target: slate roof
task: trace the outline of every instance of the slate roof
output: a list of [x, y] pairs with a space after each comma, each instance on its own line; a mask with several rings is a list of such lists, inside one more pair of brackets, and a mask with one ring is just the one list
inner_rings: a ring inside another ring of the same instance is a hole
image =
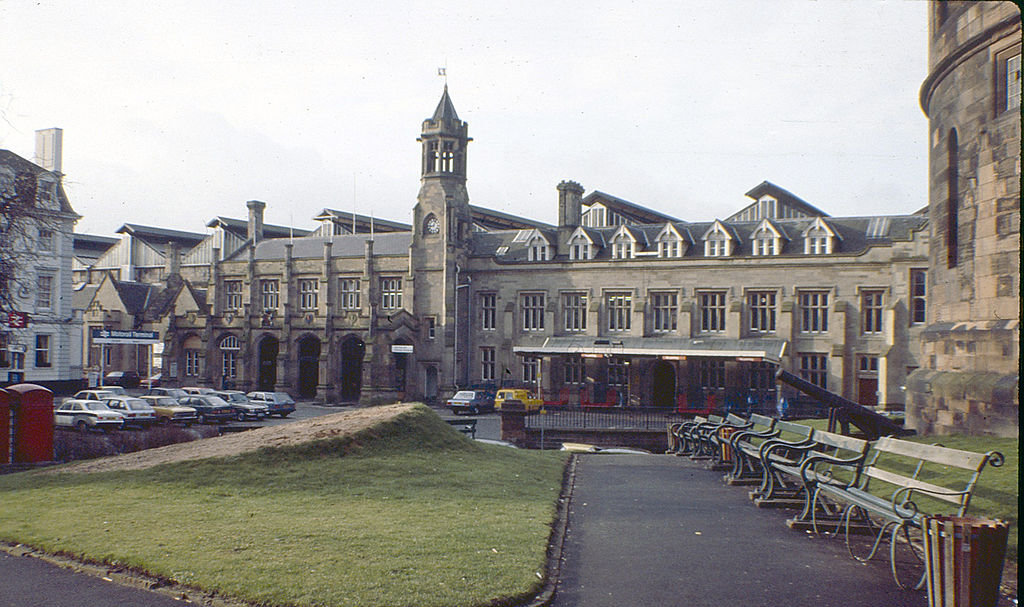
[[459, 118], [452, 102], [449, 96], [447, 84], [445, 84], [442, 96], [436, 109], [432, 117], [432, 121], [454, 121], [458, 122]]
[[91, 303], [95, 294], [99, 290], [99, 285], [91, 284], [85, 284], [72, 291], [72, 309], [77, 310], [85, 310]]
[[[297, 237], [293, 239], [286, 238], [266, 239], [258, 242], [254, 256], [258, 260], [274, 260], [285, 258], [286, 244], [293, 243], [292, 259], [311, 258], [323, 258], [324, 241], [332, 241], [332, 257], [362, 257], [365, 252], [365, 242], [371, 238], [369, 234], [346, 235]], [[374, 245], [374, 255], [407, 255], [412, 241], [412, 234], [408, 232], [392, 232], [390, 233], [377, 234], [373, 237]]]
[[596, 190], [582, 198], [583, 206], [588, 207], [598, 202], [617, 213], [633, 220], [633, 223], [647, 223], [684, 222], [677, 218], [618, 197]]
[[[244, 220], [217, 216], [205, 225], [212, 228], [219, 226], [243, 239], [248, 239], [248, 221]], [[292, 234], [297, 237], [309, 234], [311, 230], [267, 224], [263, 224], [263, 230], [264, 238], [287, 237]]]
[[59, 173], [50, 172], [36, 164], [6, 149], [0, 149], [0, 165], [4, 165], [10, 167], [15, 174], [27, 172], [37, 177], [45, 173], [51, 173], [57, 177], [56, 192], [56, 198], [62, 212], [77, 215], [71, 206], [65, 190]]
[[526, 229], [530, 228], [545, 229], [556, 229], [556, 226], [550, 224], [524, 217], [509, 214], [494, 210], [474, 205], [469, 205], [473, 221], [488, 229], [504, 230], [507, 229]]
[[[910, 240], [914, 232], [926, 227], [928, 220], [926, 215], [906, 215], [862, 217], [828, 217], [824, 219], [840, 239], [833, 254], [857, 254], [872, 246]], [[528, 262], [526, 242], [513, 242], [518, 231], [505, 231], [473, 234], [471, 254], [480, 257], [493, 257], [500, 262]], [[783, 239], [779, 256], [805, 256], [803, 240], [800, 235], [816, 218], [800, 218], [796, 219], [775, 219], [770, 221], [790, 240]], [[753, 222], [722, 223], [736, 240], [736, 247], [730, 258], [752, 256], [752, 233], [762, 223], [758, 220]], [[690, 246], [682, 258], [704, 258], [704, 252], [700, 238], [715, 222], [672, 223], [672, 225], [694, 246]], [[602, 243], [602, 248], [592, 252], [592, 260], [611, 259], [611, 239], [621, 226], [601, 228], [584, 228], [595, 243]], [[656, 250], [656, 237], [664, 227], [665, 223], [634, 226], [628, 226], [629, 232], [645, 238], [637, 238], [639, 245], [637, 251]], [[568, 257], [568, 248], [565, 242], [560, 242], [553, 261], [565, 261]], [[885, 232], [872, 235], [869, 229], [884, 227]], [[496, 254], [500, 247], [508, 247], [503, 255]]]
[[117, 238], [79, 233], [72, 234], [73, 244], [73, 255], [80, 259], [94, 261], [113, 246], [119, 242]]
[[368, 216], [351, 212], [325, 208], [313, 219], [319, 221], [334, 218], [338, 220], [337, 222], [350, 228], [354, 218], [357, 232], [370, 232], [369, 226], [372, 220], [374, 232], [378, 232], [382, 233], [400, 231], [411, 231], [412, 227], [410, 224], [378, 218], [372, 218]]
[[199, 244], [206, 238], [206, 234], [201, 234], [142, 225], [125, 223], [115, 233], [127, 233], [149, 244], [162, 253], [167, 242], [174, 241], [180, 244], [184, 248], [191, 248]]

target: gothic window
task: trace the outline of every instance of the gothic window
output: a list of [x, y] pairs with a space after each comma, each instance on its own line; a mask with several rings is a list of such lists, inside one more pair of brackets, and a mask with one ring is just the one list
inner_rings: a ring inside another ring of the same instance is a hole
[[276, 280], [261, 280], [260, 283], [261, 308], [265, 311], [276, 311], [279, 305], [279, 282]]
[[340, 286], [340, 308], [343, 310], [357, 310], [360, 306], [360, 280], [357, 278], [342, 278], [339, 280]]
[[633, 257], [633, 246], [634, 244], [632, 238], [624, 232], [621, 232], [616, 235], [612, 242], [613, 259], [628, 259]]
[[861, 304], [862, 334], [877, 334], [882, 332], [883, 323], [882, 319], [883, 315], [883, 298], [884, 292], [880, 290], [866, 290], [861, 292]]
[[226, 280], [224, 283], [224, 307], [226, 311], [236, 311], [242, 308], [242, 280]]
[[710, 257], [724, 257], [730, 254], [729, 246], [730, 240], [728, 234], [718, 226], [709, 231], [705, 237], [705, 256]]
[[301, 279], [298, 281], [300, 300], [300, 310], [305, 311], [315, 311], [318, 306], [318, 295], [319, 279]]
[[753, 254], [756, 256], [770, 256], [778, 254], [778, 243], [779, 239], [770, 229], [763, 228], [755, 233], [753, 244]]
[[528, 250], [528, 257], [529, 261], [548, 261], [548, 243], [544, 238], [538, 235], [533, 238], [529, 241], [527, 246]]
[[219, 346], [221, 352], [222, 372], [222, 377], [233, 379], [237, 378], [238, 362], [238, 356], [240, 349], [240, 342], [236, 336], [230, 335], [222, 339]]
[[380, 280], [381, 300], [381, 308], [385, 310], [394, 310], [402, 308], [402, 282], [401, 278], [395, 278], [383, 278]]
[[586, 237], [582, 234], [578, 234], [569, 241], [569, 256], [570, 260], [588, 260], [591, 256], [591, 250], [590, 243]]

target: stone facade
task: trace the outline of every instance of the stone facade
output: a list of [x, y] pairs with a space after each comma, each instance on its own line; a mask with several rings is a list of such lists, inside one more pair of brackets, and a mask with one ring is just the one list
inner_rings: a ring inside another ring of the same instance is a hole
[[1019, 419], [1020, 205], [1020, 77], [1021, 25], [1019, 8], [1011, 2], [932, 2], [930, 12], [929, 74], [921, 89], [921, 106], [929, 121], [929, 213], [931, 221], [931, 245], [929, 264], [929, 325], [922, 334], [922, 367], [909, 381], [908, 424], [921, 432], [964, 432], [1017, 436]]
[[251, 204], [247, 243], [228, 255], [212, 250], [206, 271], [188, 270], [191, 297], [150, 317], [164, 323], [163, 379], [173, 383], [288, 391], [300, 398], [332, 402], [385, 398], [440, 400], [462, 386], [509, 383], [529, 385], [555, 401], [682, 406], [711, 399], [723, 404], [754, 401], [774, 410], [776, 393], [773, 371], [780, 365], [849, 398], [886, 408], [902, 408], [906, 375], [921, 364], [916, 348], [924, 323], [924, 279], [928, 262], [928, 217], [919, 213], [879, 217], [832, 217], [767, 181], [747, 193], [753, 202], [726, 221], [687, 222], [596, 191], [584, 198], [581, 185], [566, 180], [552, 192], [560, 223], [552, 226], [472, 207], [466, 185], [467, 124], [459, 119], [446, 89], [434, 115], [423, 123], [421, 185], [409, 230], [377, 234], [322, 231], [296, 238], [261, 238], [263, 204]]

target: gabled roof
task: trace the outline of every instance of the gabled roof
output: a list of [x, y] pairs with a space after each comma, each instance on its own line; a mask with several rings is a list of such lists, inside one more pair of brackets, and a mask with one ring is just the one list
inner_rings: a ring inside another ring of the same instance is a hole
[[819, 228], [823, 229], [832, 236], [842, 240], [842, 236], [835, 230], [825, 218], [821, 217], [817, 217], [809, 223], [807, 225], [800, 233], [801, 237], [806, 237], [811, 230], [815, 228]]
[[[213, 228], [220, 227], [225, 230], [233, 233], [243, 239], [248, 238], [248, 221], [244, 220], [217, 216], [206, 224], [207, 227]], [[267, 224], [263, 224], [263, 234], [264, 238], [286, 237], [293, 235], [297, 237], [308, 235], [311, 231], [298, 228]]]
[[775, 222], [768, 218], [764, 218], [751, 230], [750, 237], [753, 238], [762, 228], [766, 228], [785, 240], [791, 240], [791, 239], [781, 224]]
[[127, 313], [133, 315], [140, 315], [144, 313], [149, 302], [149, 298], [158, 287], [150, 284], [130, 281], [121, 281], [111, 277], [112, 284], [117, 292], [120, 299], [124, 306]]
[[582, 198], [583, 206], [590, 206], [599, 202], [606, 207], [627, 218], [641, 224], [662, 223], [667, 221], [676, 222], [681, 222], [682, 220], [612, 195], [596, 190]]
[[473, 205], [469, 205], [472, 221], [489, 231], [494, 230], [521, 229], [535, 228], [542, 229], [555, 229], [553, 225], [531, 219]]
[[[255, 259], [262, 260], [284, 259], [286, 246], [291, 243], [293, 259], [308, 258], [323, 258], [324, 242], [332, 242], [331, 251], [332, 258], [345, 257], [362, 257], [365, 252], [366, 241], [372, 240], [374, 244], [374, 255], [408, 255], [412, 237], [411, 232], [391, 232], [375, 235], [372, 239], [369, 234], [322, 236], [307, 236], [303, 237], [266, 239], [259, 242], [256, 247]], [[231, 258], [236, 258], [241, 253], [235, 253]]]
[[111, 237], [78, 233], [72, 234], [73, 251], [73, 255], [79, 259], [95, 261], [105, 252], [118, 243], [119, 239]]
[[[162, 245], [169, 241], [174, 241], [189, 248], [193, 247], [203, 241], [207, 235], [195, 233], [126, 223], [119, 228], [115, 233], [126, 233], [157, 245]], [[159, 250], [163, 251], [162, 246]]]
[[627, 235], [630, 239], [642, 248], [646, 248], [648, 245], [648, 238], [646, 232], [643, 230], [633, 226], [622, 225], [617, 228], [612, 236], [611, 235], [610, 241], [614, 242], [618, 237], [621, 234]]
[[29, 173], [38, 178], [44, 174], [51, 175], [56, 183], [56, 199], [59, 205], [61, 212], [77, 215], [71, 206], [63, 185], [60, 173], [48, 171], [41, 167], [6, 149], [0, 149], [0, 166], [8, 166], [16, 175], [22, 173]]
[[739, 241], [744, 240], [734, 226], [727, 224], [720, 220], [715, 219], [702, 234], [701, 240], [706, 240], [709, 234], [713, 231], [717, 231], [724, 232], [728, 238]]
[[371, 222], [375, 233], [411, 231], [412, 227], [410, 224], [357, 214], [353, 212], [325, 208], [313, 219], [317, 221], [324, 221], [329, 220], [350, 228], [355, 221], [356, 233], [369, 233]]
[[[828, 214], [807, 202], [791, 192], [768, 181], [763, 181], [745, 194], [756, 201], [765, 195], [769, 195], [783, 203], [799, 209], [808, 215], [813, 216], [829, 216]], [[738, 215], [752, 205], [748, 205], [736, 213], [730, 216], [730, 219]]]

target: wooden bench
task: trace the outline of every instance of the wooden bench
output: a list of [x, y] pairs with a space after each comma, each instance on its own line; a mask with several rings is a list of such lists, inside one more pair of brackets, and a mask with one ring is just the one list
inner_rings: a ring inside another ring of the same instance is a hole
[[683, 422], [672, 423], [668, 427], [668, 453], [681, 456], [690, 454], [694, 445], [689, 441], [689, 437], [692, 430], [697, 424], [707, 422], [707, 418], [700, 416], [695, 416], [694, 418]]
[[[809, 500], [827, 507], [826, 499], [840, 506], [837, 530], [843, 530], [850, 555], [861, 561], [867, 561], [875, 555], [886, 534], [890, 533], [890, 560], [893, 576], [898, 586], [905, 589], [896, 568], [896, 547], [901, 537], [917, 559], [923, 563], [923, 556], [912, 541], [911, 530], [921, 530], [926, 516], [941, 514], [965, 515], [978, 480], [986, 465], [1001, 466], [1004, 460], [1003, 454], [994, 451], [982, 454], [934, 445], [927, 445], [884, 436], [875, 442], [869, 459], [861, 466], [850, 464], [854, 477], [848, 484], [820, 483], [813, 487]], [[870, 551], [864, 556], [856, 555], [850, 541], [851, 530], [855, 523], [872, 530], [875, 535]], [[921, 588], [926, 578], [923, 572], [913, 588]], [[955, 506], [955, 512], [948, 511]]]
[[759, 506], [775, 505], [794, 506], [802, 504], [802, 500], [797, 500], [804, 486], [800, 478], [795, 479], [776, 473], [770, 463], [797, 464], [814, 444], [811, 438], [813, 427], [778, 419], [772, 429], [776, 436], [760, 442], [738, 443], [737, 452], [740, 456], [750, 458], [761, 472], [761, 481], [758, 489], [750, 492], [749, 497]]
[[717, 415], [709, 415], [706, 419], [697, 423], [687, 427], [684, 434], [687, 450], [690, 458], [696, 460], [701, 460], [710, 459], [713, 455], [710, 449], [709, 436], [720, 426], [725, 422], [725, 418]]
[[759, 483], [761, 479], [761, 471], [759, 461], [756, 456], [758, 446], [766, 440], [778, 436], [779, 432], [774, 427], [777, 419], [759, 414], [751, 414], [749, 418], [750, 427], [735, 432], [728, 438], [732, 452], [732, 463], [731, 470], [724, 476], [724, 480], [731, 485], [746, 485]]
[[476, 426], [478, 420], [475, 418], [465, 418], [463, 419], [449, 419], [445, 421], [456, 429], [470, 437], [475, 439]]

